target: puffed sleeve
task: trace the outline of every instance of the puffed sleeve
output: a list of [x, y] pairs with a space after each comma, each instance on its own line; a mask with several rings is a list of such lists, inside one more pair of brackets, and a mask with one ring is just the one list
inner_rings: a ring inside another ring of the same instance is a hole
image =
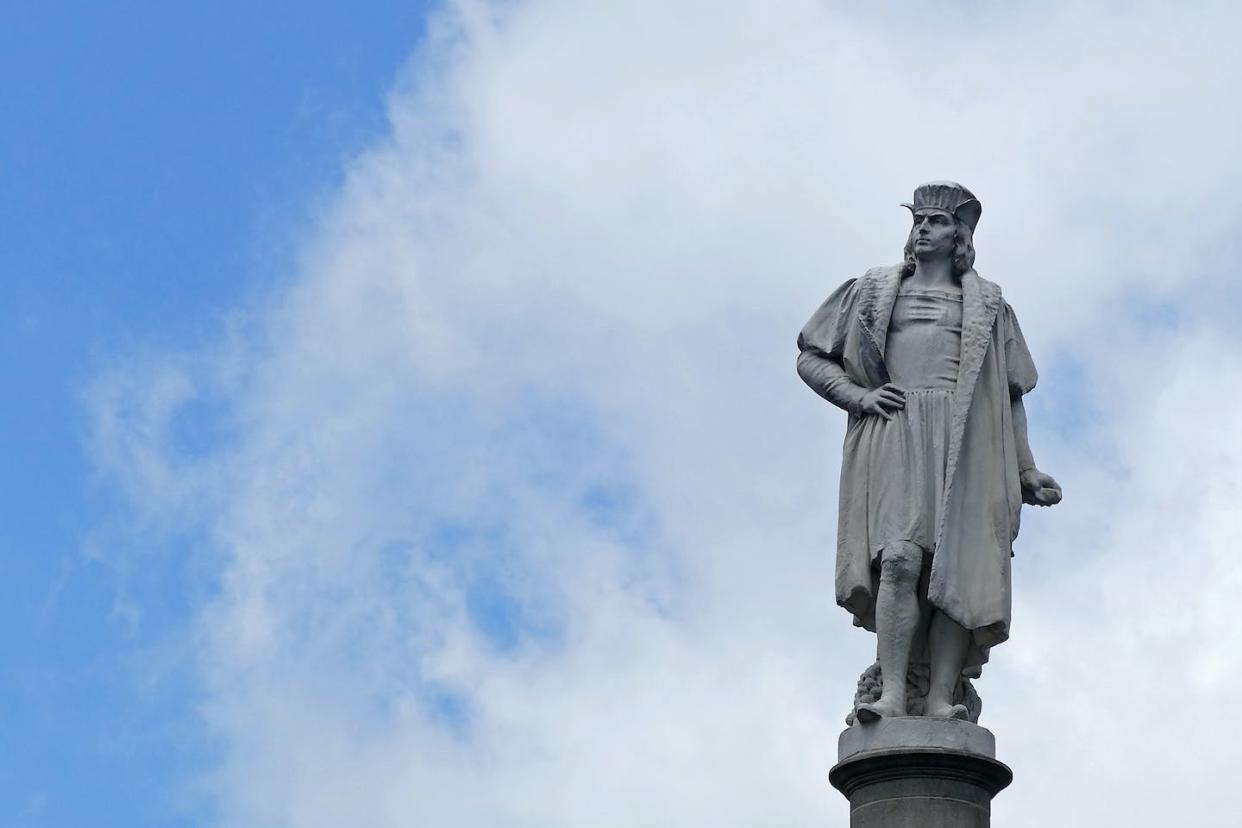
[[798, 374], [810, 388], [828, 401], [854, 415], [861, 415], [861, 402], [866, 390], [851, 380], [842, 364], [842, 359], [849, 319], [857, 293], [857, 279], [850, 279], [830, 295], [804, 326], [797, 339], [799, 354], [797, 365]]
[[1015, 399], [1031, 391], [1037, 383], [1038, 374], [1015, 313], [1010, 305], [1006, 302], [1003, 307], [1006, 326], [1005, 355], [1007, 370], [1007, 376], [1011, 399]]
[[849, 279], [834, 291], [819, 307], [804, 326], [798, 336], [797, 345], [800, 352], [812, 350], [833, 359], [840, 360], [847, 330], [847, 316], [853, 304], [857, 291], [857, 279]]

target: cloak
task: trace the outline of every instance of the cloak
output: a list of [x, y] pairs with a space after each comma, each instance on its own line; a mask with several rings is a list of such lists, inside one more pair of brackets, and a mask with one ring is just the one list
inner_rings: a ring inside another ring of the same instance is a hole
[[[1032, 390], [1038, 375], [1012, 308], [1002, 299], [1000, 287], [970, 270], [961, 276], [963, 311], [960, 363], [956, 382], [944, 486], [927, 591], [927, 600], [973, 634], [970, 663], [978, 665], [986, 660], [987, 648], [1008, 639], [1011, 615], [1011, 546], [1018, 533], [1022, 499], [1010, 401]], [[884, 358], [889, 323], [901, 280], [902, 265], [872, 270], [843, 284], [817, 310], [798, 336], [799, 372], [817, 393], [850, 412], [845, 450], [852, 444], [848, 432], [862, 422], [859, 402], [863, 394], [890, 381]], [[855, 623], [873, 631], [879, 550], [869, 547], [865, 498], [851, 496], [851, 487], [842, 480], [836, 564], [836, 602], [855, 616]], [[843, 472], [854, 464], [843, 461]]]

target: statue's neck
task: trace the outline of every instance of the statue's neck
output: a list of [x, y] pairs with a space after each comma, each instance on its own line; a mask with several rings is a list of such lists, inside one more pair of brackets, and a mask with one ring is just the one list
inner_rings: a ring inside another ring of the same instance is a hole
[[907, 279], [907, 284], [914, 287], [933, 289], [955, 290], [960, 288], [959, 282], [954, 276], [952, 268], [952, 260], [948, 258], [939, 258], [932, 260], [916, 260], [914, 273]]

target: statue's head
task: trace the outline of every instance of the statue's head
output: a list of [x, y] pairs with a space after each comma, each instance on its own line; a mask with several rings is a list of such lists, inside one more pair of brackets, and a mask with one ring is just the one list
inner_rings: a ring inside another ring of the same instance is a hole
[[955, 182], [939, 181], [921, 185], [915, 190], [913, 203], [902, 204], [912, 212], [913, 224], [904, 249], [905, 275], [912, 274], [918, 260], [933, 260], [939, 258], [951, 258], [954, 275], [959, 275], [971, 269], [975, 259], [973, 233], [981, 214], [981, 204], [967, 188]]

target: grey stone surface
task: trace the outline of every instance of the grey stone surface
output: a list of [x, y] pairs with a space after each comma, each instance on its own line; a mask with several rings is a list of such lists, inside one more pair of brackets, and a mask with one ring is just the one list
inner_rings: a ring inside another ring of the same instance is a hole
[[995, 759], [995, 738], [988, 729], [960, 720], [927, 717], [895, 717], [850, 727], [841, 733], [838, 743], [838, 761], [842, 762], [855, 755], [869, 751], [930, 748], [963, 751]]
[[967, 722], [927, 717], [890, 717], [848, 728], [839, 738], [839, 762], [830, 773], [830, 780], [850, 801], [850, 828], [989, 828], [992, 798], [1013, 780], [1009, 768], [995, 759], [995, 743], [990, 731]]
[[851, 828], [990, 828], [990, 804], [962, 799], [933, 795], [925, 797], [899, 797], [887, 798], [859, 806], [851, 811]]
[[917, 713], [932, 717], [976, 719], [981, 705], [966, 679], [978, 678], [990, 647], [1007, 640], [1010, 625], [1012, 540], [1017, 537], [1021, 504], [1049, 506], [1061, 501], [1060, 485], [1036, 466], [1028, 440], [1023, 396], [1034, 388], [1038, 376], [1016, 315], [997, 286], [976, 273], [973, 235], [982, 211], [980, 201], [961, 184], [941, 181], [919, 186], [909, 207], [913, 220], [901, 264], [871, 270], [842, 284], [816, 311], [798, 336], [798, 374], [815, 392], [850, 415], [842, 454], [835, 598], [862, 627], [877, 633], [877, 671], [864, 673], [849, 721], [867, 722]]

